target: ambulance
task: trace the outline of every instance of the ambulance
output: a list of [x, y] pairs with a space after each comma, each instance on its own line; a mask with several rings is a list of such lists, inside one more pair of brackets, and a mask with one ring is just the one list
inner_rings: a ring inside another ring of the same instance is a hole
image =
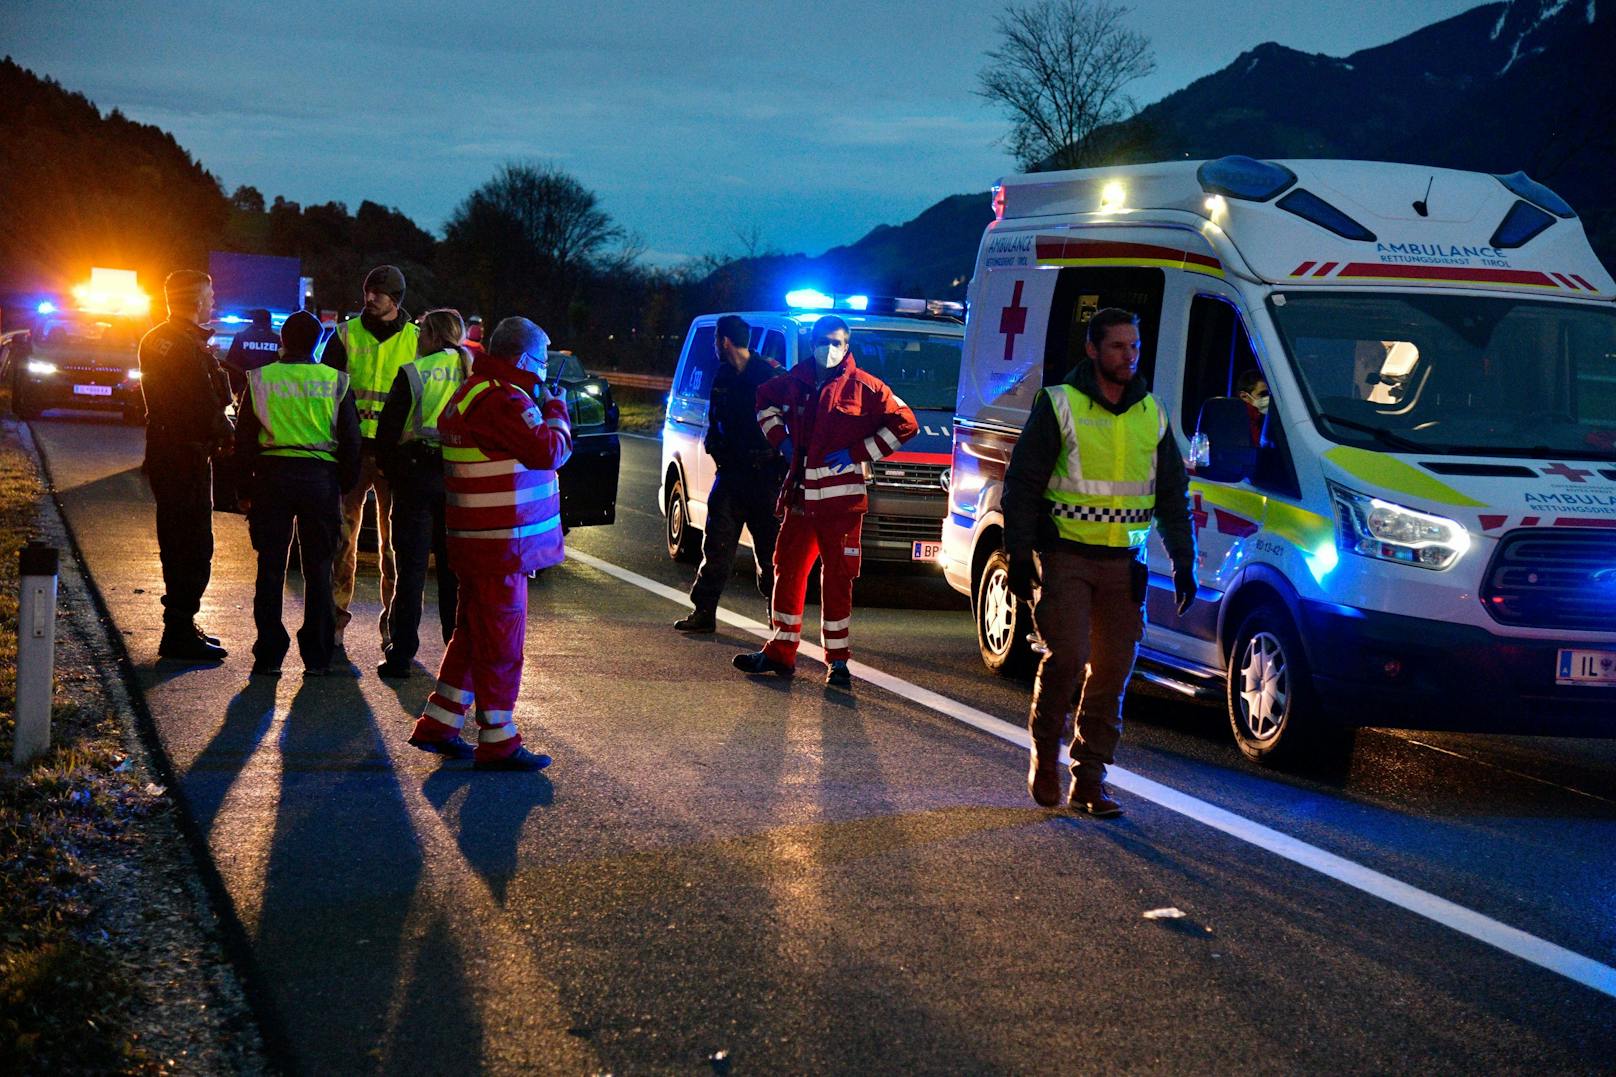
[[1034, 658], [1029, 615], [1008, 592], [1001, 505], [1005, 468], [1038, 393], [1084, 361], [1084, 328], [1096, 309], [1121, 306], [1140, 316], [1141, 370], [1168, 417], [1190, 470], [1200, 594], [1184, 616], [1175, 615], [1170, 563], [1157, 535], [1148, 544], [1147, 623], [1137, 672], [1186, 695], [1222, 697], [1238, 747], [1251, 759], [1274, 762], [1350, 752], [1352, 728], [1363, 726], [1616, 736], [1616, 283], [1595, 256], [1572, 207], [1525, 174], [1491, 175], [1386, 163], [1228, 158], [1017, 176], [1002, 181], [975, 266], [958, 394], [943, 560], [948, 582], [971, 598], [982, 660], [996, 672], [1026, 672]]

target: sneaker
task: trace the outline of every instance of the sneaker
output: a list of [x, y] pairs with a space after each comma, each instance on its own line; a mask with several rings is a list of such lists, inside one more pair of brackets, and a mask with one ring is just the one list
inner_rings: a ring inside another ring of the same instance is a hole
[[552, 763], [552, 758], [545, 754], [535, 753], [519, 745], [512, 754], [497, 759], [477, 760], [474, 764], [475, 770], [502, 771], [517, 771], [534, 772], [544, 769]]
[[686, 633], [711, 633], [716, 631], [717, 624], [715, 612], [711, 610], [703, 610], [698, 608], [682, 619], [674, 623], [673, 627], [678, 631]]
[[189, 631], [180, 629], [171, 632], [165, 631], [160, 641], [158, 652], [159, 658], [190, 662], [221, 662], [229, 653], [222, 647], [204, 640], [201, 636]]
[[851, 675], [846, 660], [835, 660], [830, 663], [827, 669], [825, 681], [827, 687], [846, 690], [851, 688]]
[[745, 653], [734, 656], [732, 663], [735, 668], [747, 674], [756, 675], [772, 673], [784, 679], [788, 679], [794, 676], [794, 667], [771, 658], [763, 651]]
[[252, 665], [250, 676], [279, 677], [282, 673], [282, 668], [280, 662], [272, 662], [265, 660], [258, 660]]
[[1066, 804], [1071, 810], [1083, 812], [1097, 818], [1113, 818], [1123, 814], [1123, 809], [1120, 803], [1111, 796], [1108, 788], [1103, 781], [1088, 779], [1079, 779], [1075, 774]]
[[407, 741], [410, 745], [425, 752], [443, 755], [459, 760], [471, 759], [475, 750], [473, 745], [458, 736], [440, 740], [427, 740], [413, 736]]
[[377, 667], [378, 676], [384, 679], [395, 680], [406, 680], [410, 678], [412, 670], [411, 662], [397, 663], [390, 659], [381, 663]]

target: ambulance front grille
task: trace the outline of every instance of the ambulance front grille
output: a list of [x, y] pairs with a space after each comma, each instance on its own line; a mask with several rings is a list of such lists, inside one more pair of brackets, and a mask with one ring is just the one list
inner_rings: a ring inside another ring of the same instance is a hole
[[878, 461], [873, 466], [873, 485], [883, 488], [933, 493], [947, 490], [945, 476], [949, 468], [944, 464], [898, 463], [890, 461]]
[[1482, 602], [1494, 620], [1509, 626], [1569, 630], [1616, 631], [1616, 531], [1568, 528], [1564, 529], [1535, 528], [1507, 534], [1500, 542], [1485, 577], [1481, 593]]

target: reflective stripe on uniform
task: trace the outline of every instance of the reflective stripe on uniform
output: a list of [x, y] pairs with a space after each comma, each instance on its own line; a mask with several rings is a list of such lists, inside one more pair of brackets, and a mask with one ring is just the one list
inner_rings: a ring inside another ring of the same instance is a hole
[[474, 693], [448, 684], [440, 679], [436, 684], [435, 693], [452, 702], [464, 705], [470, 705], [474, 700]]
[[845, 484], [833, 487], [819, 488], [803, 488], [804, 499], [808, 501], [824, 500], [842, 496], [855, 496], [864, 494], [866, 490], [865, 484], [861, 481], [856, 484]]
[[547, 533], [560, 527], [560, 516], [556, 515], [536, 523], [513, 528], [502, 528], [479, 530], [447, 530], [447, 535], [451, 537], [470, 539], [511, 539], [531, 537]]
[[545, 484], [523, 488], [490, 492], [468, 493], [450, 490], [446, 492], [446, 503], [459, 507], [474, 508], [521, 504], [554, 496], [558, 491], [558, 482], [552, 481]]
[[1130, 509], [1054, 504], [1050, 510], [1053, 516], [1076, 520], [1113, 523], [1148, 523], [1154, 516], [1154, 509]]

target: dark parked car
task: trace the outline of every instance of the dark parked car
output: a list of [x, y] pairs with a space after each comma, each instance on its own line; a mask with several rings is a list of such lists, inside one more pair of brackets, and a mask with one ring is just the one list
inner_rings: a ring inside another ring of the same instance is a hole
[[617, 433], [619, 412], [606, 379], [589, 374], [576, 356], [566, 352], [551, 351], [548, 361], [552, 391], [562, 395], [567, 403], [574, 441], [572, 457], [559, 473], [562, 519], [565, 528], [614, 523], [621, 447]]
[[20, 418], [32, 419], [53, 408], [84, 409], [117, 412], [127, 423], [142, 423], [145, 415], [137, 353], [139, 339], [147, 325], [140, 319], [65, 314], [43, 319], [25, 341], [14, 341], [7, 372], [11, 382], [13, 409]]

